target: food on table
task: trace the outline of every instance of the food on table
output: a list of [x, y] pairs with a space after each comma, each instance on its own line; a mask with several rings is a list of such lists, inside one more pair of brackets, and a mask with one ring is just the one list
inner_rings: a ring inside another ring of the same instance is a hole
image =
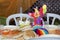
[[23, 33], [22, 32], [21, 29], [20, 31], [18, 27], [14, 26], [4, 26], [2, 30], [1, 28], [1, 36], [6, 37], [14, 37], [19, 35]]
[[16, 36], [22, 33], [22, 31], [18, 30], [11, 30], [7, 29], [9, 30], [3, 30], [1, 33], [2, 36], [11, 37]]
[[23, 36], [22, 36], [18, 38], [16, 39], [18, 40], [25, 40]]
[[55, 34], [56, 30], [55, 32], [56, 29], [50, 29], [48, 30], [49, 34]]
[[55, 34], [60, 35], [60, 29], [56, 29], [55, 32]]
[[56, 29], [55, 31], [55, 35], [56, 34], [60, 35], [60, 29]]
[[14, 36], [18, 35], [22, 33], [22, 31], [16, 30], [12, 30], [11, 32], [10, 30], [10, 35], [13, 36]]
[[0, 34], [1, 36], [1, 31], [3, 30], [0, 30]]
[[34, 31], [30, 30], [26, 30], [23, 35], [24, 38], [27, 39], [34, 38], [36, 36]]
[[48, 30], [49, 32], [49, 34], [55, 34], [60, 35], [60, 29], [52, 29]]
[[6, 35], [9, 34], [10, 30], [6, 29], [4, 30], [2, 30], [1, 33], [2, 35]]

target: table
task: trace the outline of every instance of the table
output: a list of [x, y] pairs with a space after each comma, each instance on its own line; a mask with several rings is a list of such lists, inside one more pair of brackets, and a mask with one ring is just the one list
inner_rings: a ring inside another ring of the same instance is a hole
[[[43, 40], [43, 39], [49, 40], [50, 39], [50, 40], [59, 40], [60, 39], [60, 35], [57, 36], [57, 35], [55, 35], [52, 33], [51, 34], [45, 35], [38, 38], [33, 38], [28, 40], [40, 40], [40, 39]], [[44, 28], [46, 28], [47, 30], [54, 30], [55, 31], [55, 29], [60, 29], [59, 26], [56, 26], [56, 25], [44, 25]], [[0, 37], [1, 40], [3, 39], [3, 40], [18, 40], [13, 38], [1, 38], [1, 36]], [[56, 38], [54, 39], [54, 38]], [[54, 32], [55, 33], [55, 32]], [[53, 34], [53, 35], [52, 35]]]

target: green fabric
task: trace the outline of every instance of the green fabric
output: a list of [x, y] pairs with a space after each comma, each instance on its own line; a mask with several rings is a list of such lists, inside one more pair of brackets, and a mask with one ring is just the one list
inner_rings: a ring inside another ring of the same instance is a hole
[[57, 19], [57, 21], [56, 19], [54, 24], [56, 25], [60, 25], [60, 20]]
[[6, 18], [4, 17], [0, 17], [0, 25], [6, 25]]

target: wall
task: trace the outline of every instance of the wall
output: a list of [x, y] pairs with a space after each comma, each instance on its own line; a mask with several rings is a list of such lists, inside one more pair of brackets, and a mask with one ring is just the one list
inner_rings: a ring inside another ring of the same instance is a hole
[[23, 12], [33, 5], [36, 1], [37, 0], [0, 0], [0, 16], [8, 17], [8, 16], [12, 14], [19, 13], [20, 11], [20, 7], [24, 8], [23, 9]]

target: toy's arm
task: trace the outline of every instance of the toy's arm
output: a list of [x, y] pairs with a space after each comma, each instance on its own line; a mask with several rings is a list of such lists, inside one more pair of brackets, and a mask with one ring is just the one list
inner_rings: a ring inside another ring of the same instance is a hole
[[34, 13], [29, 13], [28, 15], [32, 17], [34, 17]]
[[39, 11], [40, 17], [43, 17], [44, 13], [43, 15], [43, 8], [40, 8]]

